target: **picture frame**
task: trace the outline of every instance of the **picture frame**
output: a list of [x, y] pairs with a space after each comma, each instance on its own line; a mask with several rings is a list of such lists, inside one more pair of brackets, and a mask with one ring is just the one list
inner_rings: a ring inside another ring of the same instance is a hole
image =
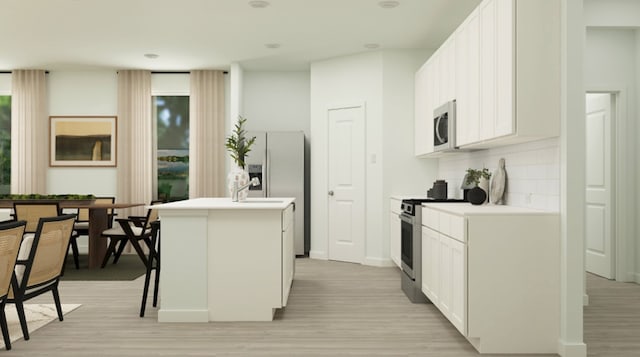
[[50, 116], [50, 167], [117, 167], [117, 116]]

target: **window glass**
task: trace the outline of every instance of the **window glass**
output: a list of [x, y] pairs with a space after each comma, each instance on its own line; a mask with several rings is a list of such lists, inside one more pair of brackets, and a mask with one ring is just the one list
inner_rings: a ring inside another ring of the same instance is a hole
[[188, 185], [189, 165], [189, 96], [153, 96], [155, 116], [157, 121], [157, 193], [159, 199], [170, 201], [188, 199], [189, 191]]
[[5, 95], [0, 95], [0, 194], [6, 194], [10, 193], [11, 163], [11, 96]]

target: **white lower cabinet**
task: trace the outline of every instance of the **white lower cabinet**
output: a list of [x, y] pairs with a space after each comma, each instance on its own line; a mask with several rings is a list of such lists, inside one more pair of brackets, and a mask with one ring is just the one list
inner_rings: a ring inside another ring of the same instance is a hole
[[559, 338], [559, 305], [560, 301], [559, 278], [559, 217], [557, 213], [501, 206], [477, 206], [449, 204], [425, 204], [422, 209], [422, 291], [441, 312], [480, 353], [501, 353], [506, 354], [529, 353], [557, 353], [557, 342]]
[[290, 205], [287, 209], [283, 211], [282, 218], [282, 225], [283, 229], [282, 236], [282, 306], [286, 306], [288, 301], [289, 294], [295, 272], [295, 267], [294, 234], [295, 230], [294, 213], [293, 205]]
[[464, 243], [426, 227], [422, 226], [422, 252], [423, 256], [422, 271], [422, 291], [443, 314], [462, 334], [466, 336], [466, 248]]

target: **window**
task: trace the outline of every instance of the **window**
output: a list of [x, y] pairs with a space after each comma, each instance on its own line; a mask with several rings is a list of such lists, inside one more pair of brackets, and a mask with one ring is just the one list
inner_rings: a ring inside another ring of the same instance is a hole
[[157, 125], [157, 197], [163, 200], [172, 201], [188, 199], [189, 194], [188, 179], [189, 173], [189, 96], [153, 96], [154, 109]]
[[10, 193], [11, 165], [11, 96], [7, 95], [0, 95], [0, 194], [6, 194]]

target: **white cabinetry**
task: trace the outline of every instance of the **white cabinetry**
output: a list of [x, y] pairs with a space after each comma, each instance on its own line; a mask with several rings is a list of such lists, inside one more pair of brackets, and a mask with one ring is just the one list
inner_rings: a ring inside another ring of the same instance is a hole
[[[559, 20], [557, 2], [551, 0], [529, 1], [503, 0], [484, 0], [456, 32], [456, 42], [460, 42], [458, 59], [463, 53], [467, 55], [458, 61], [457, 75], [460, 79], [458, 83], [464, 83], [467, 76], [470, 87], [461, 89], [458, 98], [458, 123], [457, 144], [462, 147], [487, 148], [559, 135], [559, 121], [560, 109], [559, 94], [560, 72]], [[477, 67], [479, 71], [478, 83], [473, 72]]]
[[471, 343], [480, 353], [556, 353], [559, 334], [559, 243], [559, 215], [555, 213], [503, 206], [476, 206], [446, 203], [422, 205], [422, 291], [444, 315]]
[[295, 244], [294, 241], [295, 226], [294, 217], [294, 206], [290, 204], [282, 213], [282, 292], [281, 296], [282, 300], [282, 307], [287, 305], [290, 290], [295, 272], [295, 257], [296, 257], [294, 249]]
[[[560, 105], [560, 24], [558, 3], [554, 0], [484, 0], [480, 4], [432, 56], [423, 67], [419, 76], [427, 76], [420, 97], [423, 102], [421, 111], [416, 111], [416, 140], [424, 137], [434, 109], [448, 100], [456, 99], [457, 104], [456, 133], [456, 146], [464, 148], [487, 148], [551, 137], [559, 135]], [[423, 156], [433, 152], [427, 147], [416, 147], [416, 156]]]
[[466, 336], [466, 280], [466, 246], [463, 240], [464, 236], [464, 222], [462, 217], [452, 215], [424, 207], [423, 211], [422, 244], [422, 291], [443, 314], [462, 334]]
[[455, 44], [456, 54], [456, 125], [456, 145], [461, 146], [477, 141], [479, 137], [479, 78], [480, 74], [479, 57], [479, 27], [478, 8], [472, 12], [455, 33], [456, 40]]
[[401, 212], [401, 200], [393, 198], [390, 198], [390, 214], [389, 229], [390, 251], [390, 257], [395, 264], [399, 267], [401, 267], [401, 221], [399, 215]]
[[452, 34], [445, 42], [416, 73], [415, 80], [415, 110], [414, 114], [415, 122], [415, 156], [423, 156], [433, 153], [433, 129], [433, 113], [435, 109], [449, 101], [456, 99], [456, 82], [455, 78], [456, 74], [456, 56], [455, 39]]

